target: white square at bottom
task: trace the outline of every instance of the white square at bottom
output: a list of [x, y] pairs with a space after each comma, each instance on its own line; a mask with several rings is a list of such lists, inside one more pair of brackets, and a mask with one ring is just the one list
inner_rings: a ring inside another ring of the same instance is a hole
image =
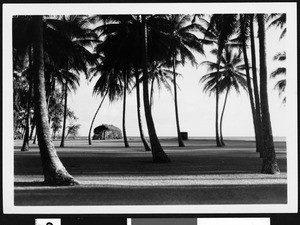
[[52, 218], [46, 219], [48, 218], [43, 218], [41, 219], [35, 219], [35, 225], [61, 225], [61, 219], [59, 218], [60, 219], [56, 218]]

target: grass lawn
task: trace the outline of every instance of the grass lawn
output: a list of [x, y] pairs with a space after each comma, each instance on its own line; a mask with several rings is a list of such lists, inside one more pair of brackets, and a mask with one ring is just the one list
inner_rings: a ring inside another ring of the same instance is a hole
[[[130, 148], [125, 148], [122, 140], [93, 141], [93, 145], [89, 146], [87, 140], [67, 140], [64, 148], [56, 147], [58, 155], [69, 172], [79, 181], [81, 185], [72, 187], [52, 187], [44, 186], [40, 156], [37, 145], [32, 145], [29, 152], [20, 152], [22, 141], [15, 141], [14, 159], [15, 185], [15, 205], [19, 206], [54, 205], [146, 205], [231, 204], [287, 204], [286, 146], [285, 142], [275, 142], [278, 163], [282, 173], [278, 175], [266, 175], [260, 173], [262, 161], [255, 151], [255, 142], [249, 141], [226, 140], [226, 147], [216, 148], [214, 140], [191, 139], [185, 142], [186, 147], [178, 148], [176, 139], [162, 139], [161, 144], [172, 162], [165, 164], [157, 164], [152, 162], [152, 156], [150, 152], [145, 152], [140, 141], [135, 138], [129, 138]], [[59, 146], [59, 141], [54, 141], [55, 146]]]

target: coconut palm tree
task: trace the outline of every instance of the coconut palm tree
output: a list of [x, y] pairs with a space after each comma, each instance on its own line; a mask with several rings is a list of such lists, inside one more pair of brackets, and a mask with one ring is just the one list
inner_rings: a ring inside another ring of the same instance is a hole
[[260, 98], [258, 84], [257, 72], [256, 59], [256, 54], [254, 36], [254, 20], [255, 16], [254, 14], [250, 14], [248, 18], [249, 18], [250, 39], [251, 47], [251, 55], [252, 73], [253, 87], [254, 91], [255, 107], [255, 116], [256, 122], [255, 120], [256, 127], [255, 131], [256, 141], [256, 152], [262, 152], [263, 146], [262, 125], [261, 113]]
[[[149, 51], [153, 45], [150, 45], [149, 41], [149, 35], [151, 37], [150, 40], [152, 39], [151, 35], [157, 34], [158, 35], [161, 33], [155, 29], [154, 25], [158, 25], [156, 19], [161, 20], [155, 16], [141, 15], [141, 20], [143, 35], [142, 34], [143, 40], [143, 58], [142, 56], [143, 62], [143, 67], [142, 65], [143, 73], [143, 92], [144, 108], [147, 125], [149, 135], [150, 139], [152, 154], [153, 158], [153, 162], [164, 163], [170, 162], [169, 158], [164, 151], [161, 145], [157, 136], [155, 126], [153, 120], [151, 109], [149, 101], [149, 90], [148, 85], [149, 79], [148, 68], [149, 56], [154, 53], [149, 53]], [[151, 44], [155, 44], [152, 41]], [[152, 48], [152, 50], [154, 49], [156, 48]]]
[[32, 35], [33, 28], [32, 21], [32, 16], [13, 16], [13, 47], [14, 69], [20, 70], [22, 68], [26, 65], [27, 69], [24, 70], [24, 73], [27, 77], [29, 87], [28, 89], [27, 100], [26, 119], [25, 134], [23, 139], [23, 143], [20, 151], [29, 151], [29, 130], [31, 114], [32, 90], [32, 78], [31, 74], [32, 66], [32, 55], [31, 51], [33, 38]]
[[[256, 109], [257, 105], [254, 99], [252, 85], [250, 74], [250, 67], [248, 59], [247, 48], [247, 41], [249, 38], [251, 30], [250, 25], [251, 27], [251, 22], [252, 18], [247, 14], [240, 14], [239, 25], [240, 34], [238, 38], [237, 38], [242, 50], [245, 64], [246, 75], [247, 79], [248, 94], [249, 94], [250, 103], [252, 114], [253, 121], [255, 134], [255, 139], [257, 144], [257, 148], [256, 150], [257, 152], [261, 152], [260, 150], [261, 146], [260, 141], [261, 143], [261, 131], [258, 129], [261, 128], [260, 124], [260, 115], [258, 115], [258, 111]], [[253, 81], [254, 85], [257, 85], [256, 80]], [[253, 74], [254, 78], [256, 75], [256, 70]], [[255, 94], [258, 94], [256, 93], [259, 90], [255, 90]], [[255, 62], [255, 59], [253, 55], [252, 57]], [[256, 63], [254, 62], [255, 63], [255, 67], [256, 67]]]
[[[217, 65], [221, 64], [220, 63], [222, 53], [225, 46], [229, 41], [232, 36], [236, 31], [237, 27], [237, 14], [213, 14], [210, 18], [209, 22], [204, 19], [201, 15], [196, 15], [200, 20], [201, 23], [198, 23], [198, 29], [202, 31], [206, 40], [205, 44], [213, 44], [211, 43], [217, 44], [218, 48], [217, 57]], [[218, 86], [219, 79], [216, 79], [216, 110], [215, 121], [216, 143], [217, 147], [221, 147], [223, 146], [220, 140], [219, 133], [219, 119], [218, 115], [219, 107], [219, 95]], [[218, 69], [217, 70], [217, 74], [219, 74]]]
[[173, 73], [174, 95], [175, 111], [176, 125], [177, 129], [178, 143], [179, 147], [183, 147], [185, 146], [182, 140], [180, 129], [177, 96], [177, 89], [176, 74], [177, 58], [180, 58], [180, 64], [185, 65], [186, 60], [190, 61], [193, 66], [197, 64], [196, 59], [192, 51], [196, 51], [204, 55], [203, 46], [201, 42], [194, 33], [197, 27], [194, 23], [190, 23], [191, 21], [191, 15], [186, 15], [177, 14], [173, 15], [166, 15], [166, 18], [169, 23], [169, 58], [166, 60], [172, 65]]
[[55, 148], [51, 140], [50, 127], [48, 121], [48, 114], [46, 98], [44, 68], [44, 53], [43, 26], [43, 20], [42, 16], [33, 16], [33, 21], [35, 29], [33, 31], [33, 69], [34, 91], [35, 115], [36, 116], [37, 130], [38, 143], [40, 151], [43, 169], [44, 177], [44, 182], [49, 185], [73, 185], [78, 184], [78, 181], [76, 180], [69, 174], [57, 155]]
[[[220, 59], [219, 74], [217, 72], [218, 68], [218, 64], [214, 62], [209, 61], [205, 61], [200, 64], [201, 65], [207, 66], [209, 73], [203, 76], [200, 80], [204, 85], [203, 91], [212, 94], [212, 93], [216, 94], [216, 90], [217, 90], [216, 86], [218, 74], [219, 76], [219, 80], [218, 84], [219, 86], [218, 90], [220, 94], [225, 92], [225, 97], [222, 111], [220, 119], [220, 141], [224, 146], [222, 131], [223, 118], [229, 92], [233, 89], [239, 94], [241, 88], [247, 91], [247, 87], [246, 76], [243, 72], [244, 72], [244, 65], [242, 64], [243, 60], [240, 51], [235, 51], [228, 45], [224, 47], [224, 51]], [[215, 49], [211, 51], [216, 57], [219, 50]]]
[[[56, 18], [51, 18], [51, 17], [47, 19], [48, 28], [49, 32], [52, 31], [54, 37], [53, 40], [56, 40], [58, 44], [56, 49], [47, 51], [50, 56], [56, 53], [56, 57], [59, 63], [59, 67], [62, 68], [63, 77], [64, 82], [63, 86], [64, 90], [64, 102], [65, 100], [62, 137], [60, 146], [64, 147], [66, 120], [67, 99], [68, 95], [68, 83], [71, 79], [68, 76], [77, 74], [79, 76], [80, 72], [85, 73], [88, 77], [88, 72], [87, 65], [95, 63], [95, 59], [93, 54], [85, 48], [88, 46], [91, 46], [95, 41], [96, 36], [87, 26], [87, 21], [85, 16], [69, 15], [71, 16], [63, 16]], [[73, 88], [76, 86], [72, 86]]]
[[268, 100], [267, 83], [267, 69], [266, 58], [265, 25], [265, 14], [257, 14], [258, 28], [259, 47], [260, 67], [260, 89], [261, 103], [262, 123], [264, 143], [263, 160], [262, 169], [262, 173], [271, 174], [276, 174], [280, 173], [280, 171], [277, 162], [274, 144], [270, 116]]
[[[114, 68], [120, 71], [137, 67], [144, 68], [143, 73], [143, 95], [144, 101], [145, 113], [148, 130], [150, 138], [151, 148], [154, 162], [168, 162], [169, 160], [162, 148], [157, 137], [151, 113], [149, 114], [150, 107], [149, 103], [148, 82], [148, 72], [146, 75], [145, 70], [148, 66], [148, 62], [153, 61], [159, 57], [162, 58], [165, 48], [162, 47], [161, 41], [156, 41], [164, 35], [158, 28], [158, 21], [160, 18], [154, 16], [124, 15], [107, 15], [103, 16], [95, 16], [96, 20], [102, 19], [104, 24], [94, 29], [107, 36], [115, 42], [107, 42], [108, 44], [115, 43], [114, 52], [119, 54], [114, 54], [111, 63], [115, 64]], [[151, 51], [147, 53], [147, 61], [141, 53], [145, 53], [144, 49], [145, 45], [145, 40], [147, 40], [147, 50], [148, 48], [148, 40], [151, 47]], [[148, 28], [144, 29], [146, 25], [140, 21], [143, 16], [149, 24], [149, 34], [150, 39], [148, 39]], [[145, 30], [147, 33], [147, 38], [144, 37]]]
[[99, 64], [99, 65], [92, 68], [91, 67], [91, 71], [93, 75], [91, 79], [94, 77], [97, 77], [100, 73], [100, 76], [97, 81], [94, 87], [93, 94], [101, 95], [102, 97], [100, 104], [95, 113], [91, 123], [88, 136], [89, 144], [90, 145], [92, 144], [91, 137], [91, 133], [94, 122], [97, 115], [106, 97], [107, 96], [108, 96], [110, 101], [112, 102], [119, 98], [122, 94], [123, 90], [123, 86], [121, 81], [117, 75], [116, 77], [113, 70], [105, 71], [103, 64]]
[[137, 111], [138, 123], [140, 135], [141, 139], [145, 149], [145, 151], [151, 151], [151, 148], [150, 148], [148, 143], [145, 138], [142, 126], [141, 110], [140, 95], [140, 73], [138, 68], [136, 65], [135, 70], [135, 87], [136, 91], [137, 105]]

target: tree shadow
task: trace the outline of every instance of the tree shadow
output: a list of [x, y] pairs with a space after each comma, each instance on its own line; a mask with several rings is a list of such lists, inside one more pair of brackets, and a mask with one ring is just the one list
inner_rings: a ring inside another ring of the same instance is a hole
[[17, 187], [33, 187], [44, 186], [48, 186], [50, 185], [46, 185], [44, 182], [40, 181], [28, 181], [26, 182], [14, 182], [14, 186]]

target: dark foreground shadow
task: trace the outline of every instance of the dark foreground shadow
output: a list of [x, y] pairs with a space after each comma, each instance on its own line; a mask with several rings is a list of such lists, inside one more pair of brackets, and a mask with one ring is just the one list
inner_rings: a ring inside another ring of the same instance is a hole
[[43, 182], [37, 181], [33, 181], [31, 182], [14, 182], [14, 186], [17, 187], [35, 187], [44, 186], [48, 186]]

